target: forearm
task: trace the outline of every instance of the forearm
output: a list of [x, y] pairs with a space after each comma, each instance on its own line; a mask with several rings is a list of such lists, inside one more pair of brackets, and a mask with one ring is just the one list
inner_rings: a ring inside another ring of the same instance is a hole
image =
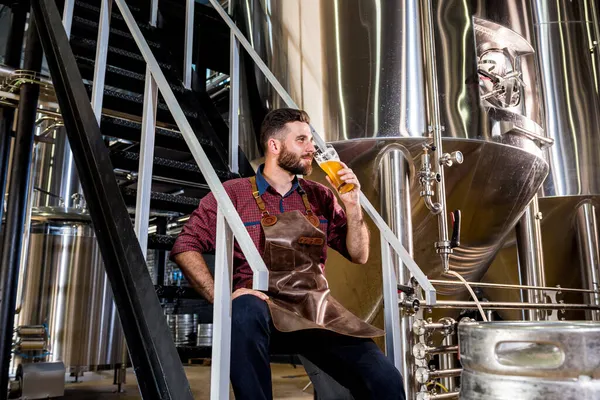
[[360, 264], [364, 264], [368, 261], [370, 237], [369, 231], [364, 221], [361, 205], [354, 205], [350, 207], [346, 206], [347, 224], [347, 230], [346, 245], [353, 262]]
[[214, 280], [203, 257], [200, 253], [193, 251], [188, 251], [175, 255], [174, 260], [179, 266], [193, 288], [211, 303], [214, 303]]

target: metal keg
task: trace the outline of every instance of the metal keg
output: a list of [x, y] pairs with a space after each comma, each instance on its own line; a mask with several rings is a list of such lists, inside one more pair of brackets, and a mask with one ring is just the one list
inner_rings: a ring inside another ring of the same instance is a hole
[[461, 378], [460, 398], [467, 400], [508, 400], [543, 399], [547, 400], [590, 399], [600, 399], [600, 323], [594, 322], [560, 321], [542, 321], [540, 322], [516, 322], [460, 323], [458, 328], [460, 359], [464, 368]]
[[171, 332], [174, 342], [177, 347], [184, 346], [196, 346], [196, 340], [198, 320], [198, 316], [195, 314], [170, 314], [166, 315], [167, 323]]
[[198, 324], [198, 329], [196, 346], [200, 347], [211, 347], [212, 345], [213, 327], [213, 323], [206, 323], [202, 324]]

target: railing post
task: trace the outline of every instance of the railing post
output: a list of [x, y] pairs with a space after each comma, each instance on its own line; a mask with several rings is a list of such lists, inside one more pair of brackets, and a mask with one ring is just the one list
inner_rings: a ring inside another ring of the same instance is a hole
[[[229, 155], [229, 164], [231, 172], [235, 173], [239, 173], [239, 154], [238, 150], [239, 144], [239, 80], [240, 58], [240, 47], [239, 42], [234, 33], [231, 31], [230, 70], [230, 114], [229, 112], [230, 126]], [[229, 13], [231, 14], [233, 10], [233, 1], [229, 1]]]
[[98, 32], [96, 53], [92, 91], [91, 102], [94, 113], [99, 125], [101, 119], [103, 99], [105, 79], [110, 28], [110, 20], [112, 5], [112, 0], [102, 0], [100, 14]]
[[151, 0], [151, 4], [150, 17], [149, 23], [152, 27], [156, 27], [157, 25], [158, 11], [158, 0]]
[[155, 138], [156, 113], [158, 97], [158, 88], [154, 79], [147, 67], [146, 74], [143, 109], [141, 138], [140, 147], [140, 156], [138, 172], [135, 219], [135, 230], [145, 258], [147, 253], [148, 233], [148, 227], [152, 178]]
[[220, 208], [217, 214], [217, 224], [214, 295], [213, 330], [211, 381], [211, 400], [223, 400], [229, 398], [229, 380], [231, 349], [231, 304], [233, 257], [233, 234]]
[[65, 0], [62, 19], [63, 26], [64, 26], [67, 37], [68, 38], [70, 38], [71, 29], [72, 25], [73, 13], [75, 0]]
[[185, 28], [184, 55], [183, 84], [186, 89], [191, 89], [192, 77], [192, 59], [193, 47], [194, 25], [194, 10], [195, 0], [186, 0]]
[[401, 333], [399, 309], [399, 301], [397, 285], [397, 278], [393, 267], [392, 256], [392, 252], [389, 244], [382, 233], [380, 236], [381, 246], [381, 254], [383, 286], [384, 306], [385, 339], [386, 355], [394, 364], [397, 369], [402, 372], [404, 363], [403, 358], [401, 340]]

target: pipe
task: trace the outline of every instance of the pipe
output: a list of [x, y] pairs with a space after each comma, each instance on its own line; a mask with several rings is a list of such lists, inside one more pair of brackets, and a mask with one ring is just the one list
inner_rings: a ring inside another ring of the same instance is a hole
[[[483, 309], [524, 309], [547, 310], [600, 310], [600, 306], [585, 304], [580, 304], [562, 303], [558, 304], [546, 303], [540, 304], [521, 302], [480, 302]], [[435, 305], [424, 306], [429, 309], [477, 309], [477, 303], [470, 301], [452, 301], [438, 300]]]
[[[439, 363], [440, 370], [431, 372], [429, 377], [436, 378], [442, 378], [441, 383], [450, 391], [454, 391], [456, 384], [454, 377], [460, 375], [462, 368], [455, 369], [456, 361], [455, 351], [447, 351], [440, 354], [439, 359]], [[455, 335], [446, 335], [443, 340], [442, 345], [448, 349], [452, 348], [452, 349], [456, 348], [456, 353], [459, 350], [457, 345], [454, 345], [455, 339]], [[451, 374], [457, 372], [457, 374]]]
[[[599, 259], [600, 255], [598, 222], [596, 218], [596, 207], [589, 203], [585, 203], [580, 206], [577, 211], [577, 233], [580, 261], [582, 268], [582, 276], [583, 284], [592, 290], [598, 290], [600, 283]], [[600, 306], [600, 294], [596, 292], [585, 295], [586, 302], [596, 306]], [[587, 320], [600, 321], [600, 310], [588, 310], [585, 312]]]
[[[432, 371], [429, 372], [429, 376], [431, 379], [444, 378], [460, 376], [462, 372], [462, 368], [455, 368], [451, 369], [444, 369]], [[447, 385], [443, 385], [448, 389], [451, 390]]]
[[[542, 218], [542, 214], [539, 210], [538, 196], [536, 195], [530, 202], [518, 224], [516, 230], [519, 269], [522, 283], [529, 286], [546, 286], [543, 258], [543, 249], [541, 239], [541, 231], [540, 222]], [[522, 292], [523, 302], [536, 303], [534, 304], [545, 303], [543, 292], [539, 290], [528, 290]], [[531, 321], [545, 320], [545, 313], [540, 312], [539, 309], [528, 309], [525, 313], [525, 319]]]
[[438, 94], [439, 93], [438, 84], [436, 62], [432, 0], [426, 0], [421, 3], [424, 9], [423, 16], [423, 25], [426, 36], [424, 41], [426, 56], [426, 68], [428, 104], [428, 112], [435, 149], [433, 152], [433, 170], [440, 180], [435, 184], [436, 192], [436, 199], [439, 204], [440, 211], [438, 215], [438, 220], [439, 242], [435, 243], [436, 251], [441, 255], [444, 271], [448, 271], [449, 267], [449, 256], [452, 252], [448, 234], [448, 223], [447, 218], [444, 167], [439, 158], [443, 155], [442, 140], [442, 134], [443, 128], [442, 124]]
[[[402, 151], [397, 149], [390, 149], [381, 159], [379, 172], [380, 180], [381, 208], [382, 216], [407, 250], [411, 256], [413, 247], [410, 190], [410, 168]], [[413, 336], [412, 331], [413, 317], [405, 313], [396, 316], [399, 320], [399, 326], [386, 326], [386, 352], [388, 357], [392, 357], [402, 376], [407, 398], [414, 398], [414, 394], [418, 389], [413, 378], [414, 362], [412, 356]], [[392, 292], [387, 297], [393, 297], [401, 302], [407, 297], [402, 293], [398, 298], [397, 289], [397, 283], [406, 284], [411, 278], [410, 272], [396, 254], [388, 251], [396, 278], [396, 282], [392, 282]], [[394, 315], [398, 310], [388, 306], [384, 307], [386, 324], [394, 324]], [[395, 342], [400, 349], [390, 348]], [[401, 354], [393, 354], [397, 351]]]
[[[40, 89], [38, 84], [24, 83], [20, 88], [20, 100], [14, 149], [14, 154], [5, 227], [2, 256], [2, 268], [0, 278], [0, 360], [2, 368], [0, 378], [0, 388], [7, 388], [9, 379], [8, 373], [13, 341], [13, 333], [18, 272], [27, 200], [29, 195], [27, 191], [29, 185], [31, 161], [37, 105]], [[39, 73], [42, 62], [42, 50], [36, 26], [36, 21], [32, 17], [27, 34], [27, 45], [25, 52], [24, 69], [32, 72]], [[0, 390], [0, 400], [6, 399], [6, 390]]]
[[[14, 110], [3, 107], [0, 110], [0, 221], [2, 221], [4, 210], [4, 198], [6, 191], [6, 187], [9, 163], [12, 132], [12, 128], [14, 117]], [[22, 5], [15, 5], [12, 10], [13, 13], [10, 30], [8, 36], [7, 47], [5, 55], [5, 62], [8, 67], [15, 68], [20, 67], [26, 20], [27, 11]], [[2, 231], [3, 225], [0, 223], [0, 234]]]
[[[548, 291], [566, 292], [589, 293], [600, 293], [600, 289], [585, 289], [565, 288], [559, 287], [537, 286], [522, 285], [504, 284], [489, 283], [477, 282], [467, 282], [470, 286], [475, 287], [484, 287], [506, 289], [534, 289]], [[430, 281], [432, 284], [447, 285], [464, 286], [464, 283], [460, 281], [444, 280], [438, 280], [432, 279]]]
[[[436, 370], [431, 370], [427, 367], [421, 367], [416, 370], [415, 374], [417, 378], [417, 381], [421, 384], [425, 384], [430, 381], [436, 379], [449, 378], [453, 378], [461, 375], [463, 368], [444, 369]], [[449, 388], [442, 382], [445, 388], [449, 390], [455, 390]]]
[[458, 345], [445, 345], [434, 347], [427, 346], [425, 343], [417, 343], [413, 348], [413, 353], [414, 357], [418, 359], [422, 359], [429, 355], [442, 354], [453, 353], [457, 353], [459, 350]]
[[426, 392], [422, 392], [418, 394], [417, 400], [438, 400], [455, 399], [459, 398], [459, 396], [460, 392], [456, 391], [456, 392], [443, 393], [437, 394], [431, 394]]

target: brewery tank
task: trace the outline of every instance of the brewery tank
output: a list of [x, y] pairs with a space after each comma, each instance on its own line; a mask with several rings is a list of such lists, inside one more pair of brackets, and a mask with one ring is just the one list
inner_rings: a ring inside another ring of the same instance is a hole
[[122, 336], [118, 315], [91, 222], [89, 214], [73, 208], [41, 207], [32, 211], [29, 245], [26, 264], [19, 283], [21, 295], [17, 305], [17, 326], [46, 325], [48, 339], [46, 361], [63, 361], [67, 369], [76, 374], [89, 370], [102, 369], [121, 362]]
[[[394, 193], [404, 178], [397, 175], [399, 170], [407, 171], [412, 224], [405, 246], [411, 242], [413, 257], [429, 278], [445, 277], [441, 261], [434, 248], [434, 242], [439, 241], [437, 216], [431, 214], [420, 195], [421, 188], [417, 179], [424, 142], [430, 141], [431, 103], [438, 99], [444, 152], [462, 151], [465, 163], [445, 169], [447, 210], [461, 209], [463, 218], [461, 244], [450, 257], [450, 267], [470, 280], [481, 279], [507, 236], [546, 177], [548, 169], [541, 148], [548, 143], [542, 129], [536, 78], [531, 69], [532, 48], [526, 39], [507, 28], [486, 20], [474, 21], [479, 3], [492, 5], [500, 2], [431, 1], [434, 43], [428, 38], [425, 2], [415, 1], [398, 2], [349, 0], [272, 1], [268, 2], [235, 0], [233, 12], [237, 22], [255, 48], [298, 105], [309, 113], [316, 131], [335, 146], [341, 157], [358, 175], [364, 193], [390, 223], [400, 214], [403, 202]], [[381, 283], [379, 235], [373, 235], [369, 268], [357, 267], [335, 254], [330, 255], [327, 271], [333, 294], [360, 316], [368, 319], [380, 304]], [[251, 134], [266, 111], [284, 105], [259, 70], [245, 64], [242, 77], [241, 132]], [[513, 97], [487, 93], [479, 71], [492, 63], [497, 63], [499, 77], [509, 82]], [[428, 53], [435, 48], [438, 88], [437, 94], [430, 91]], [[464, 287], [438, 287], [438, 295], [465, 296]], [[256, 140], [246, 138], [244, 151], [251, 158], [257, 154]], [[389, 157], [406, 158], [406, 168], [389, 169]], [[310, 178], [322, 181], [322, 173], [316, 170]]]
[[119, 318], [90, 217], [86, 207], [70, 147], [63, 128], [47, 129], [54, 121], [44, 121], [40, 114], [35, 136], [43, 135], [45, 140], [37, 141], [34, 147], [30, 185], [28, 224], [21, 260], [18, 282], [16, 326], [45, 325], [47, 332], [47, 350], [43, 353], [24, 353], [12, 364], [31, 362], [34, 354], [48, 361], [63, 361], [68, 370], [77, 377], [86, 371], [108, 368], [122, 363], [124, 339]]
[[[598, 262], [600, 256], [598, 230], [598, 220], [600, 216], [600, 136], [597, 129], [600, 123], [600, 106], [599, 89], [600, 77], [598, 43], [600, 39], [598, 25], [598, 3], [590, 0], [577, 0], [566, 2], [553, 2], [535, 1], [527, 2], [528, 24], [533, 26], [532, 41], [536, 49], [537, 70], [546, 111], [545, 120], [547, 135], [554, 140], [554, 145], [544, 151], [549, 164], [549, 174], [542, 187], [539, 200], [541, 223], [541, 249], [543, 253], [543, 271], [546, 285], [598, 290], [600, 272]], [[519, 284], [515, 239], [509, 238], [506, 246], [492, 266], [484, 280]], [[555, 302], [600, 304], [600, 300], [597, 295], [585, 296], [575, 293], [564, 293], [551, 300]], [[552, 316], [570, 319], [600, 319], [598, 312], [570, 312]], [[490, 298], [497, 300], [499, 295], [505, 300], [520, 301], [519, 293], [515, 291], [507, 292], [491, 294]], [[511, 14], [527, 16], [522, 10], [517, 9]], [[506, 317], [517, 318], [509, 313], [504, 311]]]

